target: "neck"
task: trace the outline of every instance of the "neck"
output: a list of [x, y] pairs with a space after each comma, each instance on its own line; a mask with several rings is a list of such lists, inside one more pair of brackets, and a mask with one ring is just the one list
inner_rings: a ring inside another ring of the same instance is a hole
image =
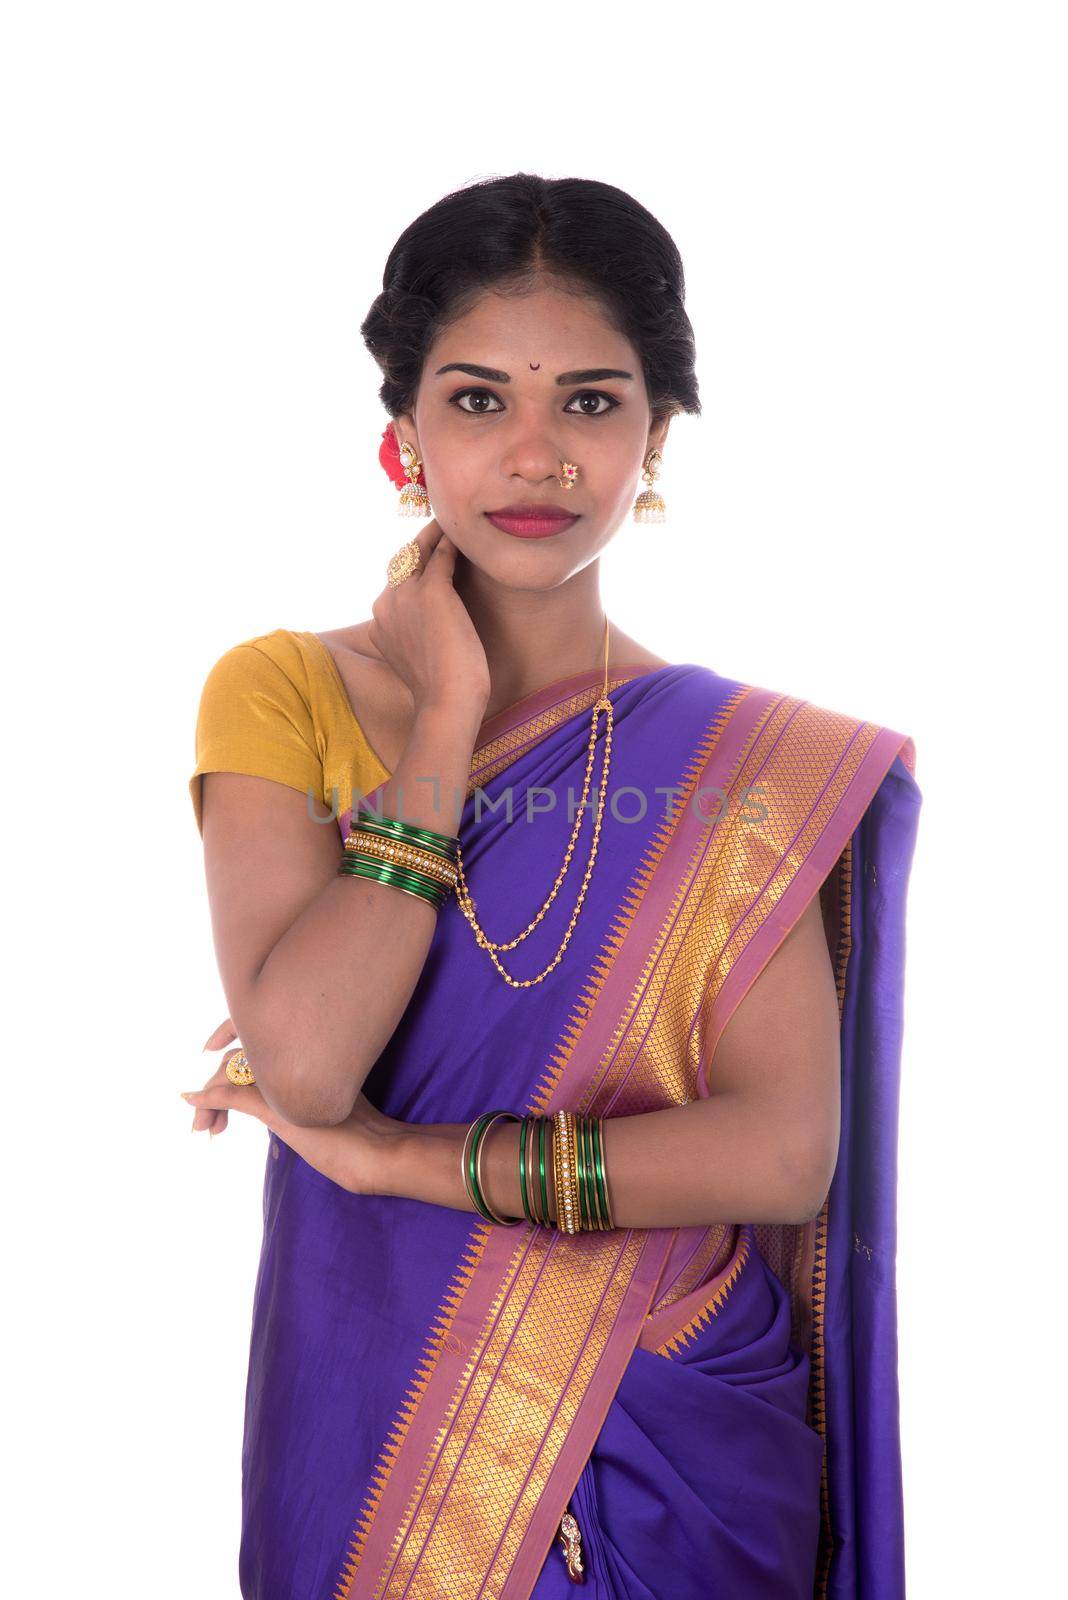
[[[468, 562], [458, 561], [453, 583], [468, 610], [486, 653], [492, 686], [485, 719], [548, 683], [573, 674], [603, 672], [605, 659], [605, 617], [598, 586], [598, 562], [593, 562], [570, 580], [550, 591], [507, 589], [489, 580]], [[611, 671], [616, 630], [608, 625], [609, 667]]]

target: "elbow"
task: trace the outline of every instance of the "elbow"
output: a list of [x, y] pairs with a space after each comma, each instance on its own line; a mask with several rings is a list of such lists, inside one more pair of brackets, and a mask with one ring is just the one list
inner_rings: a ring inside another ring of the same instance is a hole
[[293, 1087], [277, 1088], [261, 1079], [260, 1086], [263, 1097], [282, 1121], [294, 1127], [319, 1128], [338, 1126], [346, 1121], [352, 1112], [353, 1101], [344, 1102], [323, 1093]]
[[346, 1064], [347, 1071], [329, 1068], [323, 1063], [308, 1064], [306, 1057], [295, 1063], [285, 1052], [265, 1047], [265, 1042], [260, 1041], [255, 1048], [245, 1045], [263, 1098], [280, 1119], [291, 1126], [309, 1128], [339, 1126], [351, 1115], [358, 1091], [353, 1082], [351, 1062]]
[[785, 1180], [789, 1196], [787, 1222], [802, 1225], [819, 1216], [829, 1192], [837, 1162], [837, 1139], [831, 1147], [825, 1140], [806, 1141], [800, 1147], [794, 1146], [791, 1156], [783, 1162]]
[[322, 1128], [338, 1126], [346, 1121], [352, 1112], [356, 1095], [349, 1093], [340, 1094], [324, 1086], [324, 1081], [311, 1082], [290, 1078], [276, 1088], [269, 1082], [261, 1088], [266, 1100], [283, 1120], [293, 1126], [307, 1128]]

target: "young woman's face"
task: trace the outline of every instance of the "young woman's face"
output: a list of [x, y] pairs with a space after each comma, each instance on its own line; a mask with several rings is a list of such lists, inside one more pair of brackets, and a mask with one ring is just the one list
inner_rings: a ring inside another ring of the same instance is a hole
[[[417, 449], [435, 518], [469, 562], [496, 581], [519, 588], [550, 588], [593, 561], [631, 510], [647, 450], [663, 444], [667, 423], [652, 430], [647, 393], [637, 352], [627, 339], [609, 326], [590, 298], [543, 286], [521, 297], [487, 292], [467, 315], [452, 325], [427, 352], [414, 413], [396, 419], [397, 437]], [[578, 517], [547, 537], [523, 537], [498, 527], [487, 515], [524, 503], [548, 504]], [[572, 489], [563, 487], [561, 463], [567, 461], [579, 468]]]

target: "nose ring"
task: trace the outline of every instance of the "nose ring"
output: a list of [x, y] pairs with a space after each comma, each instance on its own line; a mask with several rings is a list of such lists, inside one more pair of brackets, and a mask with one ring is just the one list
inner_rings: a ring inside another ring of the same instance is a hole
[[561, 475], [562, 487], [568, 490], [572, 488], [577, 477], [579, 468], [574, 464], [569, 462], [561, 461]]

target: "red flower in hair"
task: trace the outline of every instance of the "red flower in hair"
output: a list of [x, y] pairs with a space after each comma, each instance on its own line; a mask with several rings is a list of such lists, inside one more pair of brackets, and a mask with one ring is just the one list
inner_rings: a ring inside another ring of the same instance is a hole
[[401, 461], [398, 442], [392, 423], [388, 423], [383, 433], [379, 453], [379, 461], [392, 482], [400, 489], [409, 481]]

